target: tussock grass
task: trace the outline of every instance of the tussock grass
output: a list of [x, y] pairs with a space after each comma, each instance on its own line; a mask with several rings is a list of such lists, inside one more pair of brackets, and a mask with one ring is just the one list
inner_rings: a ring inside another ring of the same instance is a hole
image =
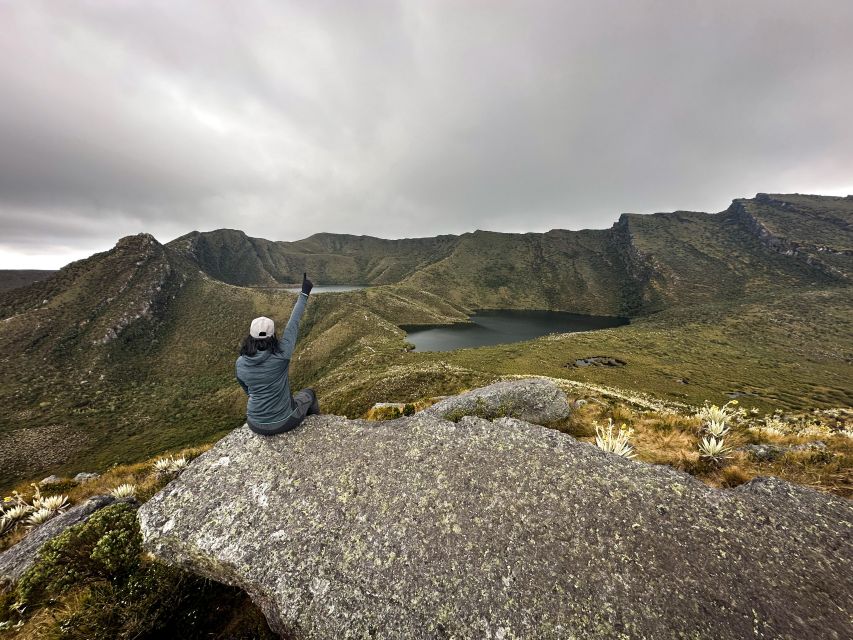
[[[762, 423], [764, 416], [744, 416], [741, 423], [732, 425], [725, 437], [726, 444], [731, 450], [728, 458], [717, 461], [703, 459], [697, 447], [698, 437], [705, 431], [695, 409], [686, 406], [680, 413], [669, 407], [658, 410], [633, 407], [628, 403], [600, 396], [594, 391], [579, 396], [576, 386], [568, 394], [574, 410], [567, 419], [549, 426], [595, 445], [596, 424], [606, 424], [610, 419], [631, 429], [630, 441], [637, 455], [636, 460], [653, 464], [664, 464], [693, 475], [710, 485], [725, 488], [735, 487], [756, 477], [770, 475], [845, 497], [853, 497], [853, 439], [843, 435], [844, 422], [836, 424], [835, 435], [818, 438], [827, 445], [825, 450], [788, 451], [772, 461], [760, 462], [738, 448], [750, 444], [768, 444], [784, 447], [803, 445], [819, 440], [816, 436], [790, 434], [781, 436], [754, 431], [751, 426]], [[789, 415], [782, 425], [800, 425], [809, 413]]]

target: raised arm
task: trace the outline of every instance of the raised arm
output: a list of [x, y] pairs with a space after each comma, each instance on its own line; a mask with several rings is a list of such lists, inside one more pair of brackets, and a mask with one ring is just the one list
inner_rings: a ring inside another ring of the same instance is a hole
[[313, 283], [307, 279], [307, 274], [303, 274], [303, 280], [302, 289], [293, 308], [292, 312], [282, 335], [281, 346], [282, 353], [286, 359], [290, 359], [297, 341], [299, 324], [305, 309], [310, 292], [313, 287]]

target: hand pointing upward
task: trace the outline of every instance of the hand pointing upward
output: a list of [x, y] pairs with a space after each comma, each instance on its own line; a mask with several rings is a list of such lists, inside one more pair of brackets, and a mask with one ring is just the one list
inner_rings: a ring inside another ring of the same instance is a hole
[[313, 287], [313, 283], [307, 278], [307, 272], [304, 272], [303, 275], [302, 289], [302, 293], [309, 295]]

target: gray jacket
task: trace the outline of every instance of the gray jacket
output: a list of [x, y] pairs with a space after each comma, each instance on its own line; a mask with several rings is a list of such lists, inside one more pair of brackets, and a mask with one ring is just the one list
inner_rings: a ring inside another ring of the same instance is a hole
[[260, 351], [252, 357], [240, 355], [236, 362], [236, 378], [248, 396], [247, 421], [250, 426], [266, 430], [275, 429], [284, 425], [296, 409], [291, 393], [289, 382], [289, 366], [297, 338], [299, 324], [309, 296], [300, 292], [279, 343], [281, 352]]

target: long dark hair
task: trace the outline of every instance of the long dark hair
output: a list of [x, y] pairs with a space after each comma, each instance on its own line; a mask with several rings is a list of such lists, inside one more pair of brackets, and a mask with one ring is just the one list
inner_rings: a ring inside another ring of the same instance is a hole
[[240, 348], [240, 356], [255, 356], [258, 351], [269, 351], [273, 354], [281, 352], [279, 343], [275, 335], [270, 336], [263, 338], [253, 338], [250, 334], [244, 338]]

